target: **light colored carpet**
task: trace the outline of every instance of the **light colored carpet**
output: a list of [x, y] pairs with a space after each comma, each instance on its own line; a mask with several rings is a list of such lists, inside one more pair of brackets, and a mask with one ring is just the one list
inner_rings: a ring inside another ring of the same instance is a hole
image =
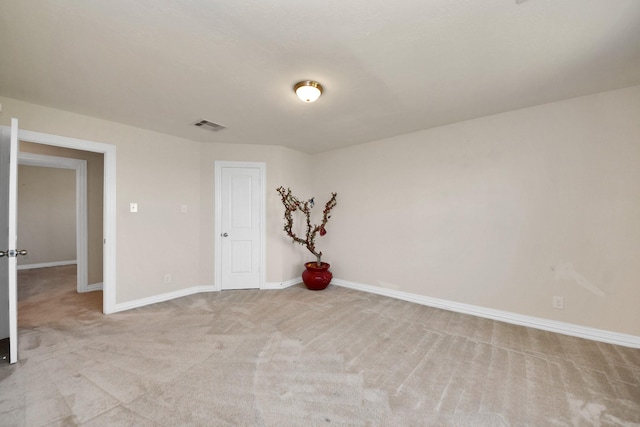
[[229, 291], [196, 295], [109, 316], [100, 314], [101, 293], [75, 294], [74, 266], [21, 271], [19, 298], [20, 362], [0, 367], [0, 425], [166, 426], [187, 425], [218, 426], [334, 426], [338, 425], [405, 426], [640, 426], [640, 350], [598, 343], [431, 308], [333, 286], [316, 293], [297, 286], [281, 291]]

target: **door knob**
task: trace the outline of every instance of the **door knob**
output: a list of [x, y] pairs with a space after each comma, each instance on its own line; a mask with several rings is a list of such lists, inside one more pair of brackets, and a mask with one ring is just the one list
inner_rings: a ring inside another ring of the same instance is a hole
[[226, 232], [222, 234], [222, 237], [228, 237], [228, 232], [227, 234]]
[[28, 254], [27, 250], [8, 250], [6, 251], [0, 251], [0, 257], [5, 257], [3, 256], [10, 257], [16, 257], [20, 255], [24, 256]]

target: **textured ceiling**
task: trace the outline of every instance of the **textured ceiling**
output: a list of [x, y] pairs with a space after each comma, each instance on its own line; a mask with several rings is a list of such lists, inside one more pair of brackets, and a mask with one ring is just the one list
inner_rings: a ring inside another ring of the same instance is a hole
[[[529, 0], [517, 5], [516, 0], [325, 0], [316, 2], [295, 0], [192, 1], [146, 0], [0, 0], [0, 95], [201, 141], [282, 145], [310, 153], [315, 153], [463, 120], [592, 93], [640, 84], [640, 0]], [[298, 80], [315, 79], [325, 86], [325, 94], [314, 104], [301, 103], [291, 89]], [[202, 118], [227, 126], [224, 131], [210, 132], [192, 125]]]

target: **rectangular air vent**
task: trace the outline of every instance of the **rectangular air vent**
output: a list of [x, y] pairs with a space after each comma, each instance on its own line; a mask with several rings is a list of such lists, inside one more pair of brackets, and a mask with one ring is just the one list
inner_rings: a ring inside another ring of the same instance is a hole
[[217, 123], [212, 122], [207, 120], [202, 120], [195, 123], [193, 124], [196, 126], [213, 131], [217, 131], [225, 129], [226, 127]]

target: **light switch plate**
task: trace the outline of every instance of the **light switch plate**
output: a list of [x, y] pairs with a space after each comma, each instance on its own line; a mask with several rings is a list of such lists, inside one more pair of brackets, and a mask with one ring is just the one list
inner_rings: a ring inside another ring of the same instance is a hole
[[138, 207], [137, 203], [130, 203], [130, 212], [133, 213], [137, 213], [138, 211]]

